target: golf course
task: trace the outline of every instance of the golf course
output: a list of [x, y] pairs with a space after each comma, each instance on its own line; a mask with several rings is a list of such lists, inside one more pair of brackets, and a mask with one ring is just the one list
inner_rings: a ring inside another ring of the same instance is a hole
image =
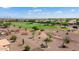
[[28, 22], [11, 22], [11, 24], [17, 26], [15, 27], [27, 28], [32, 28], [34, 26], [38, 27], [40, 29], [51, 29], [54, 28], [52, 29], [56, 28], [55, 29], [60, 27], [58, 26], [46, 26], [43, 24], [36, 23]]

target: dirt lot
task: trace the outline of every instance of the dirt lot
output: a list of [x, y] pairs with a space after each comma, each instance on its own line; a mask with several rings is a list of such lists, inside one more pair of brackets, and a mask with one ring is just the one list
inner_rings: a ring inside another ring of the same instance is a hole
[[[6, 30], [10, 30], [8, 31], [13, 30], [15, 31], [10, 33], [12, 34], [7, 35], [9, 36], [4, 35], [0, 36], [1, 39], [5, 38], [8, 39], [9, 43], [10, 42], [12, 41], [9, 40], [12, 35], [16, 35], [17, 37], [17, 38], [16, 42], [12, 43], [10, 43], [10, 47], [9, 45], [10, 51], [22, 51], [26, 45], [29, 45], [31, 47], [31, 51], [79, 51], [79, 35], [78, 35], [73, 32], [69, 32], [69, 35], [68, 35], [70, 38], [70, 42], [71, 43], [67, 44], [67, 48], [60, 48], [58, 47], [62, 44], [63, 40], [61, 39], [56, 38], [53, 36], [57, 36], [63, 38], [65, 35], [66, 31], [60, 30], [59, 29], [57, 33], [56, 31], [58, 30], [54, 29], [47, 29], [43, 31], [38, 31], [40, 30], [35, 31], [35, 33], [34, 38], [30, 38], [34, 35], [32, 35], [32, 31], [30, 29], [24, 30], [25, 29], [21, 29], [15, 27], [11, 27], [4, 29]], [[54, 37], [52, 39], [53, 41], [49, 43], [48, 44], [48, 48], [41, 48], [40, 45], [45, 42], [42, 41], [45, 41], [43, 40], [49, 36], [45, 33], [49, 33]], [[28, 33], [26, 35], [22, 35], [22, 33], [26, 33], [24, 32]], [[22, 41], [24, 38], [24, 43], [22, 46]], [[19, 32], [16, 32], [16, 30], [18, 30], [19, 29]], [[41, 33], [40, 35], [38, 34]], [[4, 30], [3, 28], [2, 30]]]

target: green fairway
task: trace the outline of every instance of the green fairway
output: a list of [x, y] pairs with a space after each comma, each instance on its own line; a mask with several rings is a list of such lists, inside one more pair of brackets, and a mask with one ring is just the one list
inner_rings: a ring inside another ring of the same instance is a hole
[[16, 27], [29, 28], [33, 28], [31, 27], [36, 26], [40, 29], [44, 29], [55, 28], [60, 28], [56, 26], [46, 26], [43, 24], [36, 23], [26, 22], [11, 22], [11, 24], [16, 26]]

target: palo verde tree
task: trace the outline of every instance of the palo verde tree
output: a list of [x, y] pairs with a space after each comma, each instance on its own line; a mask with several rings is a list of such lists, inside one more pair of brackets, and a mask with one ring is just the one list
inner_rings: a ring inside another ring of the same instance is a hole
[[53, 39], [47, 38], [44, 40], [46, 46], [44, 47], [48, 48], [48, 43], [53, 41], [51, 40]]
[[64, 48], [68, 47], [65, 45], [70, 43], [70, 39], [67, 35], [64, 39], [63, 37], [63, 41], [61, 46], [59, 47]]
[[32, 32], [32, 37], [34, 41], [34, 39], [35, 31], [40, 29], [36, 26], [33, 26], [32, 29], [33, 29]]

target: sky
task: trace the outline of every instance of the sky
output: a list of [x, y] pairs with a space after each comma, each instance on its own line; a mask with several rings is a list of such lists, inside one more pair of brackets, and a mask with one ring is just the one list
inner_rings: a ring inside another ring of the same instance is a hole
[[0, 7], [0, 18], [79, 18], [79, 7]]

